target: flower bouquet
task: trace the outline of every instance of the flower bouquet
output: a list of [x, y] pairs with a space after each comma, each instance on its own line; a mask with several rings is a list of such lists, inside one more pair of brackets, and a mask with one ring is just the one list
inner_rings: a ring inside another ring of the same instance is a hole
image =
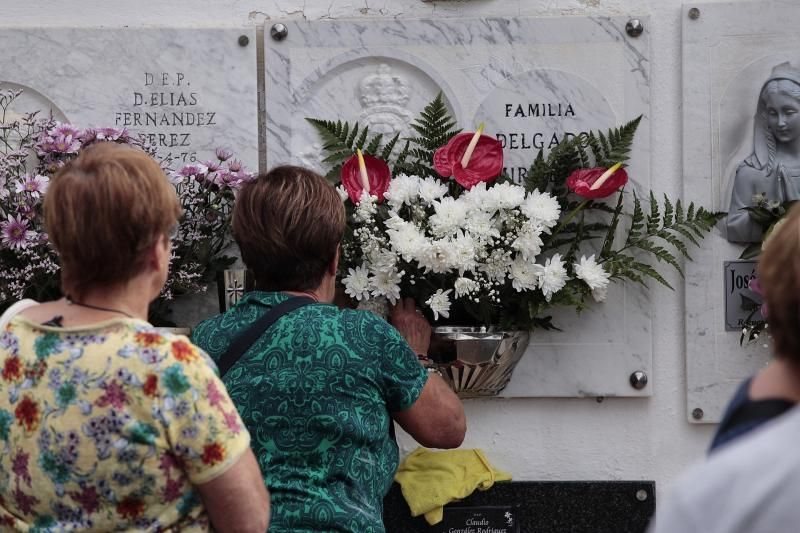
[[557, 329], [548, 310], [560, 305], [582, 310], [593, 300], [602, 302], [611, 281], [632, 281], [643, 285], [648, 278], [671, 288], [649, 258], [682, 272], [679, 257], [689, 258], [688, 246], [701, 240], [723, 215], [665, 198], [660, 203], [652, 192], [646, 200], [624, 190], [629, 178], [624, 167], [640, 118], [605, 133], [587, 133], [562, 142], [546, 155], [540, 150], [521, 185], [503, 175], [503, 152], [498, 140], [481, 132], [459, 132], [440, 95], [411, 124], [416, 137], [385, 139], [349, 122], [309, 119], [323, 138], [329, 179], [336, 182], [347, 211], [348, 228], [342, 247], [340, 271], [345, 293], [361, 305], [377, 310], [405, 296], [413, 297], [435, 325], [479, 325], [512, 330]]
[[[795, 201], [782, 202], [778, 201], [771, 201], [762, 193], [753, 196], [751, 206], [744, 208], [750, 219], [762, 228], [762, 236], [760, 242], [751, 243], [745, 247], [739, 258], [744, 259], [754, 259], [758, 258], [764, 246], [774, 231], [784, 223], [786, 215]], [[767, 328], [766, 313], [767, 307], [763, 300], [763, 292], [757, 278], [752, 278], [748, 284], [748, 289], [754, 297], [749, 315], [745, 318], [740, 338], [740, 345], [746, 345], [757, 340], [764, 334]]]
[[[43, 226], [42, 201], [52, 175], [87, 146], [99, 141], [112, 142], [137, 146], [156, 158], [155, 149], [125, 129], [105, 128], [80, 129], [70, 124], [61, 124], [49, 117], [41, 117], [35, 112], [12, 118], [10, 111], [12, 104], [22, 91], [0, 89], [0, 311], [22, 297], [30, 297], [41, 301], [60, 297], [60, 282], [58, 258], [48, 239]], [[170, 303], [176, 295], [205, 291], [207, 282], [213, 279], [216, 271], [230, 265], [235, 259], [223, 253], [231, 242], [228, 231], [234, 194], [241, 184], [252, 178], [228, 150], [218, 150], [213, 160], [203, 163], [190, 161], [176, 170], [172, 170], [173, 160], [159, 161], [175, 187], [184, 211], [173, 246], [169, 277], [161, 295], [151, 308], [150, 319], [155, 325], [173, 325], [170, 320]]]

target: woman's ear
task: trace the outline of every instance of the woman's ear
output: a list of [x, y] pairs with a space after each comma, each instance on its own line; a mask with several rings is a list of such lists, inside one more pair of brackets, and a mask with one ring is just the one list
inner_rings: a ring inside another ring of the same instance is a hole
[[149, 268], [153, 270], [161, 270], [164, 264], [168, 264], [171, 253], [169, 238], [162, 234], [149, 249], [147, 263]]
[[341, 245], [337, 246], [335, 255], [331, 263], [328, 268], [328, 273], [335, 277], [337, 272], [340, 255]]

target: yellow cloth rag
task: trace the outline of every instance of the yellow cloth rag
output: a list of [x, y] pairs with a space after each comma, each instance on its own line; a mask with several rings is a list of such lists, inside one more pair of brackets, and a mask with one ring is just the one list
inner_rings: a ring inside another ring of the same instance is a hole
[[443, 519], [443, 506], [452, 501], [464, 498], [472, 493], [475, 489], [486, 490], [492, 486], [495, 481], [511, 481], [511, 475], [493, 468], [480, 449], [433, 451], [423, 448], [419, 448], [405, 458], [398, 468], [395, 479], [401, 486], [402, 493], [411, 511], [412, 517], [424, 514], [427, 522], [432, 526]]

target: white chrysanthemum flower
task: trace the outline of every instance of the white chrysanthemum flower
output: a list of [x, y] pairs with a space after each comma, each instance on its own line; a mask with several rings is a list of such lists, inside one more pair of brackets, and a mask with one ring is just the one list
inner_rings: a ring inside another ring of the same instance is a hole
[[370, 294], [370, 285], [367, 267], [359, 266], [354, 269], [350, 268], [348, 271], [348, 275], [341, 280], [345, 288], [345, 293], [358, 301], [368, 299]]
[[487, 192], [485, 196], [485, 201], [487, 205], [486, 209], [491, 211], [498, 210], [507, 210], [521, 206], [525, 199], [525, 189], [520, 186], [505, 182], [505, 183], [496, 184], [491, 187], [487, 188]]
[[549, 229], [557, 224], [560, 214], [560, 207], [557, 200], [553, 196], [546, 192], [542, 193], [537, 190], [533, 190], [525, 199], [521, 206], [521, 210], [523, 214], [533, 221], [539, 223], [544, 227]]
[[405, 226], [411, 223], [400, 216], [396, 210], [390, 210], [388, 214], [388, 218], [384, 221], [387, 228], [394, 230], [398, 230]]
[[480, 252], [482, 248], [468, 232], [459, 231], [451, 242], [450, 249], [450, 254], [451, 268], [462, 274], [466, 271], [471, 271], [477, 268], [477, 263], [476, 254]]
[[451, 197], [446, 197], [433, 203], [435, 213], [429, 219], [429, 223], [433, 234], [437, 236], [442, 237], [454, 234], [458, 230], [464, 227], [467, 219], [468, 206], [465, 202], [457, 200]]
[[442, 289], [438, 289], [425, 303], [430, 308], [434, 315], [434, 319], [438, 321], [439, 315], [446, 318], [449, 317], [449, 312], [451, 303], [448, 294], [453, 291], [450, 289], [443, 291]]
[[359, 222], [366, 222], [370, 221], [377, 211], [377, 197], [371, 195], [365, 191], [362, 191], [362, 195], [354, 213], [355, 220]]
[[391, 180], [388, 188], [384, 195], [387, 202], [392, 208], [398, 209], [405, 204], [410, 204], [416, 200], [419, 192], [420, 185], [420, 179], [416, 176], [409, 176], [401, 174]]
[[395, 268], [386, 270], [376, 271], [371, 279], [372, 293], [373, 296], [385, 296], [394, 305], [400, 297], [400, 288], [399, 284], [402, 279], [403, 272], [398, 272]]
[[391, 229], [387, 230], [387, 235], [391, 246], [394, 251], [405, 260], [409, 262], [416, 261], [420, 257], [426, 255], [431, 244], [429, 240], [411, 223], [408, 223], [395, 229]]
[[441, 273], [448, 272], [451, 268], [451, 241], [444, 239], [432, 241], [425, 247], [419, 250], [417, 254], [417, 261], [420, 267], [426, 271], [437, 273]]
[[479, 266], [479, 270], [485, 273], [490, 280], [505, 281], [511, 265], [513, 261], [511, 257], [511, 252], [506, 250], [496, 249], [489, 256], [483, 264]]
[[397, 255], [391, 250], [378, 247], [372, 250], [371, 249], [368, 255], [369, 268], [374, 273], [381, 271], [386, 271], [395, 268], [397, 263]]
[[480, 182], [467, 191], [463, 192], [459, 198], [468, 203], [475, 208], [482, 209], [485, 204], [485, 198], [487, 193], [486, 182]]
[[554, 254], [552, 257], [547, 259], [544, 266], [538, 266], [539, 276], [539, 286], [548, 302], [551, 300], [552, 295], [562, 289], [565, 285], [568, 277], [564, 262], [561, 258], [560, 254]]
[[478, 242], [485, 243], [491, 239], [500, 237], [500, 229], [492, 214], [482, 210], [474, 209], [469, 212], [463, 228]]
[[458, 277], [454, 283], [455, 294], [457, 298], [459, 298], [470, 295], [477, 290], [479, 286], [478, 282], [472, 279], [463, 277]]
[[592, 295], [595, 301], [601, 301], [605, 299], [609, 282], [610, 276], [601, 265], [596, 262], [594, 254], [588, 258], [582, 256], [579, 263], [573, 263], [576, 276], [587, 284], [592, 291]]
[[512, 281], [512, 287], [519, 292], [537, 289], [541, 266], [520, 256], [518, 256], [511, 265], [509, 275]]
[[347, 201], [349, 197], [347, 190], [341, 185], [340, 185], [336, 187], [336, 191], [339, 195], [342, 201], [343, 202]]
[[377, 297], [373, 298], [369, 298], [362, 301], [358, 304], [357, 309], [369, 311], [384, 319], [388, 317], [390, 309], [390, 305], [388, 301], [385, 297]]
[[431, 177], [427, 177], [424, 179], [419, 181], [419, 197], [424, 203], [428, 205], [441, 198], [447, 193], [447, 186], [440, 180]]
[[543, 240], [541, 239], [542, 227], [538, 224], [529, 221], [524, 223], [517, 236], [511, 245], [513, 249], [519, 251], [524, 259], [534, 261], [541, 251], [543, 244]]

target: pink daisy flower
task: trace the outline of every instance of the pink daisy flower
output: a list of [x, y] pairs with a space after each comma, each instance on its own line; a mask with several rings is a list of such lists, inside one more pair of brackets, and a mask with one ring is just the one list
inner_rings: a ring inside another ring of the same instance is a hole
[[21, 250], [27, 248], [28, 242], [36, 236], [36, 232], [28, 229], [28, 221], [19, 216], [15, 217], [9, 215], [7, 221], [0, 224], [0, 231], [2, 234], [2, 242], [9, 248]]

